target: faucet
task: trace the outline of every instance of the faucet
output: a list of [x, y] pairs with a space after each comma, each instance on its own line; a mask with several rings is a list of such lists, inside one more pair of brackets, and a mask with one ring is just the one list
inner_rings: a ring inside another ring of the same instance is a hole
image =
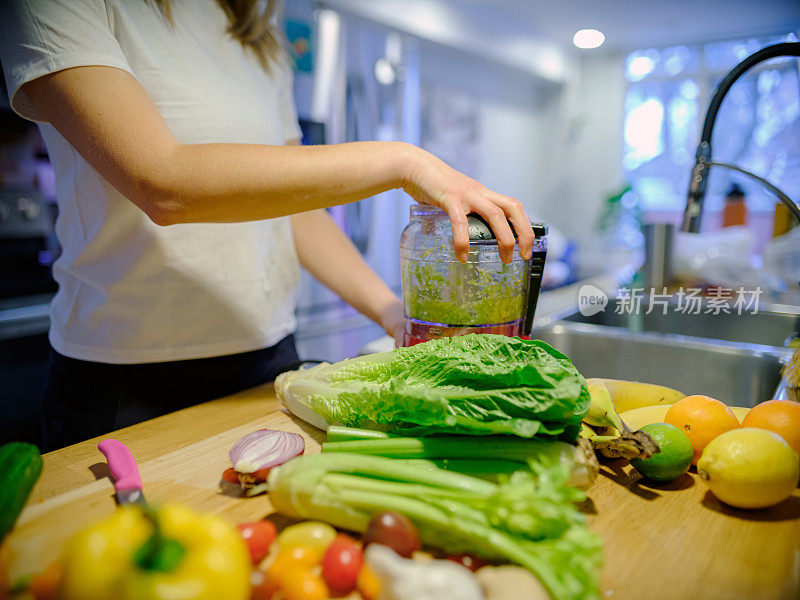
[[746, 58], [731, 70], [723, 79], [718, 86], [707, 111], [699, 145], [696, 152], [696, 161], [691, 173], [691, 177], [682, 227], [682, 231], [694, 233], [699, 232], [710, 166], [722, 167], [742, 173], [757, 181], [777, 196], [779, 200], [785, 204], [796, 218], [800, 221], [800, 208], [782, 191], [765, 179], [737, 166], [711, 160], [711, 141], [714, 124], [720, 107], [725, 96], [735, 81], [752, 66], [769, 59], [781, 56], [800, 56], [800, 42], [786, 42], [765, 47]]

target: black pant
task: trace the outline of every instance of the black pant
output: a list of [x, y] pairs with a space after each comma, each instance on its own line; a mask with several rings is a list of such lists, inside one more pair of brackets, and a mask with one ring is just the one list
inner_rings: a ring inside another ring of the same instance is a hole
[[294, 338], [291, 334], [272, 347], [245, 353], [200, 359], [155, 363], [121, 365], [91, 362], [66, 357], [51, 349], [48, 373], [43, 402], [43, 450], [49, 451], [149, 419], [268, 382], [284, 371], [295, 367], [299, 363]]

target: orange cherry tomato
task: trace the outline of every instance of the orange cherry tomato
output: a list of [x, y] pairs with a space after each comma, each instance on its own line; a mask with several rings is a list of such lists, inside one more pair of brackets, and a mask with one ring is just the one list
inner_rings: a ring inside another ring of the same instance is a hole
[[305, 568], [294, 568], [289, 570], [283, 575], [281, 589], [286, 600], [327, 600], [329, 596], [329, 591], [322, 577], [316, 574], [312, 570]]
[[357, 580], [356, 587], [358, 591], [365, 600], [377, 600], [381, 590], [381, 581], [371, 568], [368, 565], [364, 564], [359, 573]]
[[295, 546], [288, 549], [280, 551], [264, 573], [264, 580], [263, 585], [266, 590], [271, 590], [271, 594], [283, 587], [284, 579], [287, 573], [298, 569], [305, 570], [309, 570], [319, 564], [322, 557], [321, 551], [318, 548], [309, 546]]

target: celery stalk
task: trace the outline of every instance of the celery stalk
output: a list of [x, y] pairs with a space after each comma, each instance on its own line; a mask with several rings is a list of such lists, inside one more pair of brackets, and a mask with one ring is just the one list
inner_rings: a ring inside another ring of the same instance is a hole
[[471, 552], [491, 559], [510, 560], [527, 568], [539, 578], [555, 600], [577, 600], [597, 597], [597, 570], [602, 554], [597, 537], [586, 529], [584, 519], [573, 504], [585, 497], [581, 491], [563, 486], [567, 476], [566, 466], [556, 463], [532, 465], [533, 472], [518, 471], [497, 484], [436, 468], [429, 461], [396, 459], [343, 453], [328, 453], [298, 457], [272, 470], [269, 476], [270, 499], [277, 511], [295, 517], [324, 520], [344, 529], [365, 531], [369, 515], [388, 510], [400, 511], [418, 525], [423, 543], [452, 552]]
[[357, 428], [334, 425], [330, 425], [327, 430], [327, 442], [339, 442], [370, 439], [381, 439], [395, 436], [384, 432], [366, 429]]
[[430, 437], [402, 437], [334, 442], [325, 442], [322, 447], [324, 452], [346, 452], [395, 458], [473, 458], [517, 460], [522, 461], [545, 454], [552, 455], [562, 452], [574, 453], [574, 446], [563, 442], [546, 441], [535, 439], [526, 439], [508, 436], [432, 436]]

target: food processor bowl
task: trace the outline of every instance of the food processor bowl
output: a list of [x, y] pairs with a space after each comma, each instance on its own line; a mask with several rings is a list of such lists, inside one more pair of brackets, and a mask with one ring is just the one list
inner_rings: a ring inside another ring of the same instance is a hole
[[514, 336], [527, 335], [530, 331], [547, 249], [546, 224], [532, 223], [536, 237], [531, 260], [524, 260], [516, 250], [511, 264], [503, 263], [499, 255], [498, 243], [488, 225], [476, 215], [469, 215], [468, 224], [470, 241], [467, 263], [460, 263], [454, 253], [452, 231], [447, 213], [435, 207], [426, 205], [411, 206], [411, 218], [401, 237], [401, 264], [403, 299], [406, 320], [404, 346], [431, 339], [473, 333], [494, 333]]

